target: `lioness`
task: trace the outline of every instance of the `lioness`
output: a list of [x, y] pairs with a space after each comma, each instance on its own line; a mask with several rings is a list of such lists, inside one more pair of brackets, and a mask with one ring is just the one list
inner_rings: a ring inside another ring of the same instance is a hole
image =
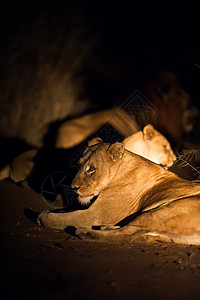
[[65, 149], [73, 147], [77, 145], [101, 128], [102, 125], [107, 124], [111, 125], [125, 138], [139, 131], [140, 129], [138, 125], [134, 116], [132, 115], [130, 116], [122, 110], [118, 108], [115, 108], [96, 112], [87, 114], [77, 118], [67, 121], [62, 124], [58, 130], [55, 145], [56, 148], [65, 148]]
[[143, 126], [147, 122], [152, 124], [160, 131], [169, 139], [177, 144], [182, 142], [185, 134], [190, 132], [194, 129], [195, 122], [199, 113], [196, 107], [192, 103], [189, 94], [183, 89], [179, 80], [174, 74], [170, 72], [163, 71], [158, 73], [156, 77], [145, 86], [144, 92], [147, 97], [156, 109], [158, 113], [156, 118], [153, 117], [152, 114], [147, 114]]
[[[159, 240], [165, 240], [189, 244], [200, 244], [200, 185], [180, 178], [173, 173], [166, 170], [160, 166], [144, 158], [124, 149], [123, 144], [116, 142], [115, 144], [103, 143], [101, 139], [97, 138], [88, 143], [88, 147], [80, 160], [81, 167], [74, 179], [72, 183], [72, 187], [77, 190], [79, 201], [84, 204], [89, 203], [94, 196], [98, 196], [96, 200], [88, 209], [81, 211], [81, 210], [68, 213], [57, 213], [46, 211], [41, 212], [38, 217], [38, 222], [46, 226], [57, 229], [64, 229], [68, 226], [75, 226], [77, 228], [77, 234], [81, 235], [86, 232], [95, 237], [99, 236], [110, 239], [117, 238], [128, 240], [133, 240], [139, 236], [155, 236]], [[127, 218], [130, 215], [129, 225], [112, 231], [96, 231], [91, 229], [92, 226], [112, 226]]]
[[[148, 125], [144, 127], [143, 131], [140, 131], [130, 136], [122, 142], [126, 149], [143, 156], [154, 162], [166, 167], [172, 166], [176, 158], [167, 139], [155, 129], [152, 125], [148, 124]], [[15, 182], [20, 182], [25, 180], [30, 174], [34, 166], [34, 159], [38, 152], [38, 150], [34, 149], [25, 152], [16, 157], [12, 162], [4, 167], [0, 172], [0, 180], [7, 178], [11, 178]]]
[[176, 156], [175, 156], [167, 139], [150, 124], [149, 124], [144, 127], [143, 131], [140, 131], [134, 134], [123, 140], [123, 144], [125, 149], [142, 156], [154, 162], [163, 166], [168, 167], [172, 166], [174, 161], [176, 160]]
[[184, 91], [177, 77], [172, 73], [163, 71], [157, 74], [157, 77], [148, 83], [144, 89], [144, 94], [139, 97], [143, 101], [146, 96], [149, 103], [151, 104], [146, 113], [145, 111], [146, 107], [142, 101], [138, 106], [137, 94], [134, 102], [131, 97], [128, 106], [129, 108], [127, 112], [123, 102], [118, 108], [113, 108], [88, 114], [63, 122], [58, 130], [55, 145], [58, 148], [69, 148], [78, 144], [88, 137], [104, 124], [108, 123], [115, 127], [119, 132], [125, 138], [138, 131], [150, 122], [152, 124], [172, 142], [173, 141], [175, 145], [182, 145], [184, 135], [193, 130], [197, 117], [199, 113], [196, 107], [193, 106], [189, 94]]

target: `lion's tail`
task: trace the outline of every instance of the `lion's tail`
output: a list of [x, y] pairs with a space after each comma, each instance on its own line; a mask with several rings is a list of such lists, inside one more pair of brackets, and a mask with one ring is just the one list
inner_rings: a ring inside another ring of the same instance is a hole
[[10, 175], [10, 164], [6, 165], [1, 171], [0, 169], [0, 181], [1, 181], [9, 177]]

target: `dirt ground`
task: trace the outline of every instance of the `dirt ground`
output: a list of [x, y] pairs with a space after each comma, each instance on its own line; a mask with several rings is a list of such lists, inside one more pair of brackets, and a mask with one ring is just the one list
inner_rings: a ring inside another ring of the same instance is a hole
[[200, 247], [191, 245], [181, 245], [155, 242], [151, 243], [113, 244], [81, 240], [62, 231], [56, 231], [41, 227], [34, 223], [34, 212], [38, 212], [49, 207], [40, 194], [6, 180], [0, 183], [1, 207], [1, 281], [2, 285], [1, 292], [6, 298], [14, 296], [18, 299], [140, 299], [199, 299], [200, 287]]

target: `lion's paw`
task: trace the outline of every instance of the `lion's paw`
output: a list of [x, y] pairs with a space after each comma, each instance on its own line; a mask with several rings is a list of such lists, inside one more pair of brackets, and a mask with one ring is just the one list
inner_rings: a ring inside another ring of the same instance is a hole
[[101, 225], [100, 230], [103, 231], [118, 230], [119, 229], [122, 227], [114, 225], [112, 226], [113, 225], [109, 225], [107, 226], [102, 226]]

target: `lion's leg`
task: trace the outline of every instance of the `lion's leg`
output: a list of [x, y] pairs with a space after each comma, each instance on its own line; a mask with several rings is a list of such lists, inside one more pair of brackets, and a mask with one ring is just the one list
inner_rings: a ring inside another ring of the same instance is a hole
[[[115, 225], [129, 214], [135, 212], [133, 208], [127, 212], [120, 198], [117, 200], [115, 195], [110, 197], [109, 201], [104, 197], [104, 193], [102, 192], [95, 201], [88, 209], [65, 213], [57, 213], [46, 211], [42, 212], [38, 217], [38, 222], [48, 227], [60, 229], [63, 229], [68, 226], [80, 227], [87, 227], [91, 228], [92, 226], [111, 225]], [[136, 204], [135, 211], [137, 208]]]
[[82, 210], [84, 211], [77, 211], [66, 213], [55, 213], [47, 211], [42, 211], [38, 216], [38, 223], [41, 225], [55, 229], [59, 229], [63, 230], [64, 229], [68, 226], [72, 226], [77, 227], [81, 225], [82, 224], [84, 224], [84, 226], [90, 226], [91, 222], [95, 222], [95, 221], [90, 215], [88, 216], [87, 210]]
[[200, 245], [200, 201], [199, 196], [194, 196], [196, 197], [182, 199], [180, 200], [174, 201], [165, 206], [150, 210], [142, 214], [129, 224], [131, 225], [138, 226], [144, 231], [143, 235], [147, 237], [150, 240], [154, 240], [187, 244], [193, 244]]
[[200, 245], [200, 231], [199, 234], [183, 235], [179, 235], [175, 234], [165, 231], [153, 231], [135, 226], [126, 226], [120, 229], [116, 228], [111, 229], [113, 230], [107, 229], [101, 229], [101, 228], [97, 230], [89, 228], [83, 227], [78, 227], [76, 231], [76, 235], [83, 239], [96, 239], [101, 241], [116, 242], [133, 242], [134, 240], [141, 241], [151, 242], [155, 241], [164, 242], [170, 242], [182, 244], [191, 244]]
[[104, 207], [104, 201], [102, 200], [96, 200], [96, 202], [91, 205], [88, 209], [84, 210], [80, 210], [71, 212], [63, 213], [56, 213], [48, 211], [43, 211], [39, 214], [38, 219], [38, 223], [45, 226], [56, 229], [64, 229], [68, 226], [72, 226], [77, 227], [81, 226], [88, 227], [95, 226], [99, 226], [103, 224], [115, 224], [115, 220], [110, 216], [109, 210], [106, 209], [106, 202]]
[[200, 203], [198, 197], [186, 199], [175, 201], [163, 207], [147, 211], [136, 218], [126, 226], [119, 229], [118, 227], [108, 228], [102, 226], [99, 231], [89, 228], [82, 228], [84, 227], [77, 228], [76, 234], [81, 238], [92, 238], [107, 241], [132, 241], [136, 239], [144, 239], [147, 241], [157, 241], [172, 242], [184, 244], [193, 244], [200, 245]]
[[77, 145], [83, 141], [96, 131], [104, 124], [108, 123], [111, 118], [113, 113], [112, 110], [103, 110], [105, 111], [96, 112], [89, 114], [84, 115], [78, 118], [73, 119], [69, 121], [64, 122], [61, 126], [58, 131], [58, 134], [55, 145], [56, 148], [69, 148], [73, 147]]
[[104, 226], [103, 226], [96, 230], [94, 229], [83, 227], [78, 227], [75, 233], [78, 236], [82, 239], [96, 239], [101, 241], [116, 242], [132, 242], [137, 239], [137, 241], [141, 240], [142, 241], [150, 242], [157, 241], [171, 242], [184, 243], [181, 238], [177, 239], [177, 237], [164, 232], [155, 232], [143, 229], [143, 228], [136, 226], [129, 225], [119, 229], [117, 225], [115, 229], [113, 225], [112, 229], [108, 228], [104, 228]]
[[113, 228], [102, 226], [101, 227], [97, 229], [93, 229], [84, 227], [78, 227], [76, 231], [75, 232], [77, 236], [82, 239], [96, 239], [101, 241], [114, 242], [132, 242], [137, 239], [137, 241], [144, 241], [149, 242], [156, 241], [173, 242], [172, 238], [165, 234], [166, 233], [158, 234], [157, 232], [153, 232], [149, 231], [137, 226], [127, 225], [127, 226], [120, 228], [118, 227], [120, 226], [113, 226]]
[[126, 226], [121, 228], [118, 226], [101, 226], [101, 227], [97, 229], [93, 229], [84, 227], [78, 227], [76, 231], [76, 235], [77, 235], [82, 239], [96, 239], [101, 241], [118, 242], [130, 242], [136, 239], [136, 238], [143, 237], [144, 232], [140, 227], [134, 226]]
[[13, 159], [11, 163], [5, 166], [0, 172], [0, 181], [7, 178], [11, 178], [16, 183], [26, 180], [27, 178], [30, 174], [34, 166], [34, 161], [33, 163], [34, 158], [38, 152], [38, 150], [34, 149], [33, 150], [29, 150], [21, 154], [14, 159]]
[[77, 145], [83, 141], [96, 131], [102, 126], [107, 123], [111, 125], [116, 129], [117, 129], [122, 136], [127, 137], [136, 132], [140, 130], [136, 123], [134, 116], [128, 116], [123, 110], [119, 109], [112, 109], [92, 113], [90, 114], [84, 115], [78, 118], [67, 121], [62, 124], [58, 131], [58, 134], [55, 145], [56, 148], [68, 148], [73, 147]]
[[0, 181], [1, 181], [9, 177], [10, 175], [10, 164], [6, 165], [1, 171], [0, 169]]

